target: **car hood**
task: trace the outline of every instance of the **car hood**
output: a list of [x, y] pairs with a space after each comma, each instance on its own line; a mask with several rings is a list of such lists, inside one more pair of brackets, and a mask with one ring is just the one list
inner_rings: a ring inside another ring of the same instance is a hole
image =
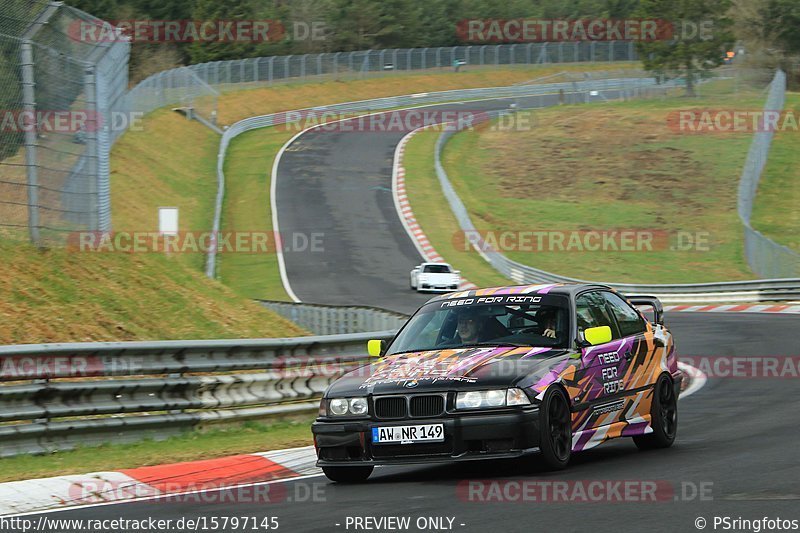
[[327, 397], [343, 395], [408, 393], [422, 391], [470, 390], [514, 386], [528, 386], [547, 373], [554, 365], [568, 357], [568, 351], [563, 349], [528, 347], [481, 347], [413, 352], [387, 356], [374, 363], [347, 373], [333, 384], [326, 393]]

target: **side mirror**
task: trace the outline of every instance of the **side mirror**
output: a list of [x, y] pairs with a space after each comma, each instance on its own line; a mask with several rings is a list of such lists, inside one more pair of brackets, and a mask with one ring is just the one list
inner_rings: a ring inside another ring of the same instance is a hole
[[612, 334], [610, 326], [598, 326], [600, 327], [588, 328], [583, 332], [584, 338], [590, 345], [594, 346], [607, 343], [612, 340]]
[[369, 340], [367, 345], [369, 357], [380, 357], [384, 354], [386, 347], [386, 341], [382, 340], [372, 339], [374, 340]]

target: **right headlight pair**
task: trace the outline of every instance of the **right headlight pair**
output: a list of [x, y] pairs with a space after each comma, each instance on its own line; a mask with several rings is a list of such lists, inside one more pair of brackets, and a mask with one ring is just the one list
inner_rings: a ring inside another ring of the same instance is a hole
[[477, 409], [507, 407], [531, 405], [531, 401], [522, 389], [516, 388], [510, 388], [508, 389], [498, 389], [482, 391], [478, 391], [458, 392], [456, 400], [456, 409]]

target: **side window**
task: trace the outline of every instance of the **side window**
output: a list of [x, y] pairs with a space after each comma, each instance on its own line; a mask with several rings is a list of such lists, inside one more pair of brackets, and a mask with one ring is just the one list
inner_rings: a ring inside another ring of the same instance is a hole
[[613, 293], [605, 292], [603, 294], [617, 322], [621, 335], [625, 337], [644, 332], [646, 328], [644, 321], [638, 313], [626, 302], [619, 296]]
[[608, 314], [603, 296], [597, 292], [591, 292], [579, 296], [576, 301], [576, 315], [578, 330], [581, 332], [588, 328], [603, 326], [610, 326], [613, 334], [617, 337], [616, 326], [614, 322]]

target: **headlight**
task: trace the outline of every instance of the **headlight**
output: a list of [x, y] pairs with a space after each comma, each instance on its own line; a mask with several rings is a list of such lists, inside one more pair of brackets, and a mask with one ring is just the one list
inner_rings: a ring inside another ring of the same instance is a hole
[[348, 399], [340, 398], [332, 399], [328, 401], [328, 413], [333, 416], [344, 416], [348, 415], [355, 416], [362, 416], [368, 414], [368, 406], [367, 399], [362, 397]]
[[517, 388], [506, 389], [508, 390], [501, 389], [495, 390], [462, 392], [457, 394], [456, 405], [456, 409], [473, 409], [530, 405], [530, 400], [522, 390]]
[[355, 398], [350, 400], [349, 406], [350, 412], [354, 415], [363, 415], [367, 413], [368, 407], [366, 398]]
[[346, 399], [334, 399], [329, 402], [329, 407], [331, 414], [339, 416], [348, 414], [348, 403]]

